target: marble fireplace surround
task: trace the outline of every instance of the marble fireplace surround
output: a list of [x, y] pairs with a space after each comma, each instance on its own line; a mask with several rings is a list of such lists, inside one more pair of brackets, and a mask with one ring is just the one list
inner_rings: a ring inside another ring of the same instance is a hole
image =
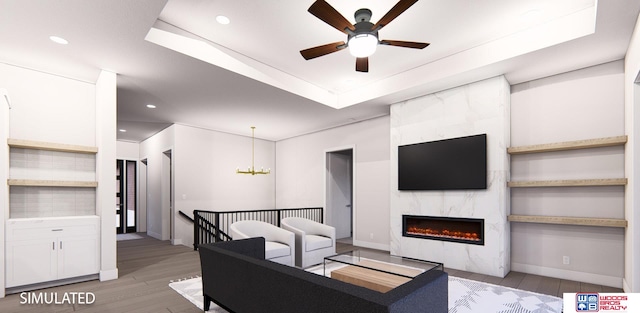
[[[510, 228], [506, 218], [510, 210], [509, 192], [506, 183], [509, 177], [509, 161], [506, 149], [510, 143], [510, 87], [503, 75], [392, 105], [390, 121], [391, 152], [390, 221], [391, 240], [390, 245], [392, 254], [444, 263], [445, 267], [489, 275], [503, 277], [510, 271]], [[487, 190], [429, 191], [398, 191], [397, 146], [474, 135], [487, 134]], [[402, 215], [414, 215], [484, 219], [484, 245], [479, 245], [423, 239], [402, 236]]]

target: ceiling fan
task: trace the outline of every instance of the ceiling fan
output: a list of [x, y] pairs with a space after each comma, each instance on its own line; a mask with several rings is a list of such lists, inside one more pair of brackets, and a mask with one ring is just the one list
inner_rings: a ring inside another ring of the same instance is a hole
[[375, 24], [370, 22], [372, 11], [365, 8], [357, 10], [354, 15], [356, 23], [352, 24], [330, 5], [325, 0], [317, 0], [311, 6], [308, 11], [316, 17], [347, 35], [347, 43], [340, 41], [311, 48], [300, 51], [301, 55], [307, 60], [311, 59], [339, 51], [348, 47], [352, 55], [356, 56], [356, 71], [363, 72], [368, 72], [368, 57], [374, 53], [378, 44], [409, 48], [422, 49], [428, 46], [430, 43], [413, 42], [393, 40], [379, 40], [378, 35], [378, 31], [388, 24], [419, 0], [401, 0], [390, 10]]

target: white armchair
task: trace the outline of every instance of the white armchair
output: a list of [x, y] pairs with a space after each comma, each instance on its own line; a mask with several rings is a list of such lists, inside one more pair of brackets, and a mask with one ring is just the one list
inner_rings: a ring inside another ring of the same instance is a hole
[[281, 227], [295, 234], [295, 262], [296, 266], [304, 268], [313, 265], [318, 264], [323, 262], [324, 257], [335, 254], [336, 249], [335, 238], [335, 228], [330, 226], [313, 221], [308, 219], [296, 217], [288, 217], [281, 220]]
[[295, 254], [295, 238], [294, 233], [265, 222], [252, 220], [242, 220], [234, 223], [230, 225], [231, 238], [235, 240], [256, 237], [265, 237], [265, 259], [290, 266], [294, 266]]

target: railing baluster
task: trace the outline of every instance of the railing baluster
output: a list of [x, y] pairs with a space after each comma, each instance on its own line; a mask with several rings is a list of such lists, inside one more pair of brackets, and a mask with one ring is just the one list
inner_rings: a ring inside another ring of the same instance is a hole
[[199, 243], [198, 234], [199, 227], [195, 226], [199, 224], [199, 217], [196, 210], [195, 209], [193, 213], [194, 217], [194, 228], [193, 232], [194, 236], [193, 235], [194, 241], [194, 250], [198, 250], [197, 249]]
[[194, 222], [194, 250], [197, 250], [199, 245], [214, 242], [231, 240], [230, 235], [230, 225], [237, 221], [248, 220], [260, 220], [280, 227], [282, 219], [288, 217], [301, 217], [313, 220], [323, 224], [324, 215], [322, 206], [317, 208], [306, 208], [284, 209], [236, 211], [209, 211], [193, 210]]

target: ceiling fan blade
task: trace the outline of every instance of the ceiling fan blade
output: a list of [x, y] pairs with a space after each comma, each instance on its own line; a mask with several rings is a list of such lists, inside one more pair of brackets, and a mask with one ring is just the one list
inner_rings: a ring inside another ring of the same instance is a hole
[[368, 72], [368, 57], [365, 57], [361, 58], [356, 58], [356, 71], [361, 72]]
[[381, 40], [380, 43], [382, 45], [386, 45], [402, 47], [419, 49], [423, 49], [430, 45], [429, 43], [415, 42], [404, 41], [392, 40]]
[[345, 29], [355, 30], [354, 26], [336, 10], [324, 0], [316, 0], [307, 11], [309, 12], [321, 20], [333, 27], [346, 34], [349, 34]]
[[336, 42], [315, 47], [303, 50], [300, 51], [301, 55], [307, 60], [322, 56], [328, 54], [344, 49], [346, 46], [345, 42], [341, 41], [340, 42]]
[[374, 30], [378, 30], [388, 24], [406, 10], [419, 0], [400, 0], [397, 4], [380, 19], [373, 27]]

